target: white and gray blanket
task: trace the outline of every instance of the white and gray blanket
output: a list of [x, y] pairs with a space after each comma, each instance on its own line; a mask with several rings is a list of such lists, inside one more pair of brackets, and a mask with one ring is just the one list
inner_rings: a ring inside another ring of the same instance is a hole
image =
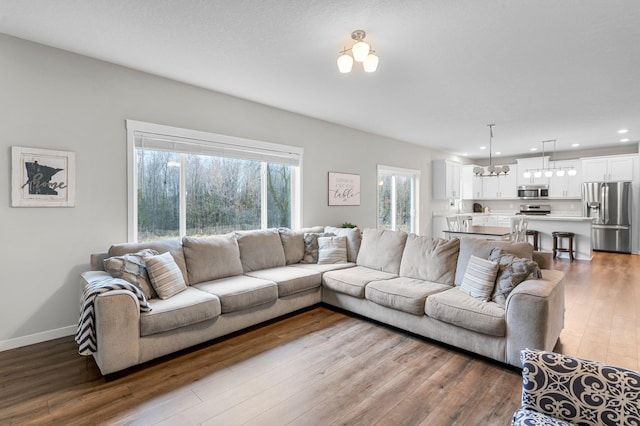
[[141, 312], [148, 312], [152, 309], [141, 290], [132, 284], [122, 279], [116, 278], [106, 278], [90, 282], [82, 294], [80, 318], [75, 339], [79, 346], [79, 354], [84, 355], [91, 355], [97, 351], [97, 342], [95, 332], [95, 310], [94, 303], [95, 299], [98, 295], [109, 291], [120, 290], [126, 290], [130, 291], [136, 296], [139, 301]]

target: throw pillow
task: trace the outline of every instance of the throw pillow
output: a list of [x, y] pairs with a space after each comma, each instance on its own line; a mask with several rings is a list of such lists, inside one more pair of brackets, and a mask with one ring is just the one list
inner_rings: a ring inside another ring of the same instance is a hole
[[309, 264], [318, 264], [318, 238], [321, 237], [334, 236], [334, 234], [328, 233], [304, 233], [304, 241], [305, 247], [304, 252], [304, 256], [300, 263]]
[[498, 269], [498, 265], [496, 262], [480, 258], [472, 255], [469, 260], [460, 288], [461, 291], [477, 299], [488, 302], [494, 289]]
[[532, 259], [533, 253], [533, 246], [527, 242], [521, 242], [515, 243], [508, 241], [495, 241], [476, 238], [461, 238], [459, 254], [456, 269], [455, 284], [460, 285], [466, 269], [467, 263], [471, 255], [485, 259], [488, 259], [490, 253], [493, 248], [498, 247], [518, 257]]
[[518, 257], [506, 252], [500, 248], [494, 248], [490, 254], [489, 260], [497, 262], [499, 266], [495, 288], [492, 297], [493, 301], [504, 307], [508, 296], [515, 287], [527, 279], [531, 275], [536, 278], [542, 278], [541, 272], [536, 262], [532, 260]]
[[327, 226], [324, 230], [324, 232], [346, 237], [347, 251], [347, 258], [348, 262], [356, 262], [359, 250], [361, 245], [362, 237], [361, 232], [359, 228], [339, 228]]
[[347, 238], [343, 236], [335, 236], [331, 237], [318, 237], [318, 264], [332, 264], [347, 263]]
[[153, 287], [161, 299], [167, 299], [179, 293], [187, 288], [182, 274], [172, 255], [168, 252], [145, 258], [148, 273]]
[[150, 249], [145, 249], [135, 253], [131, 253], [120, 256], [115, 256], [108, 258], [103, 261], [104, 270], [110, 274], [114, 278], [120, 278], [132, 284], [141, 290], [147, 300], [157, 296], [150, 282], [146, 267], [145, 257], [157, 255], [157, 251]]

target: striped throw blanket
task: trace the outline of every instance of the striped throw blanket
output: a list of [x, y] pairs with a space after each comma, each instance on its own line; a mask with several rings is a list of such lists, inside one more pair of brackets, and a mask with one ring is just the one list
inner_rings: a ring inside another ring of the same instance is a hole
[[118, 290], [127, 290], [132, 292], [138, 298], [141, 312], [146, 312], [151, 311], [151, 307], [141, 290], [132, 284], [122, 279], [110, 277], [93, 281], [87, 286], [83, 292], [81, 303], [81, 312], [75, 339], [79, 346], [79, 354], [84, 355], [91, 355], [97, 351], [97, 342], [95, 334], [95, 308], [94, 303], [95, 299], [98, 295], [109, 291]]

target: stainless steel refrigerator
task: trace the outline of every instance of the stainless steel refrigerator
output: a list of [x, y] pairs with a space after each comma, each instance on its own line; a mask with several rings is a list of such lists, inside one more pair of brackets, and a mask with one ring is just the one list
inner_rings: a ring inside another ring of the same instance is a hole
[[594, 250], [625, 253], [631, 253], [631, 226], [632, 208], [631, 197], [632, 191], [631, 182], [586, 182], [582, 186], [583, 209], [585, 216], [594, 218], [592, 229], [592, 245]]

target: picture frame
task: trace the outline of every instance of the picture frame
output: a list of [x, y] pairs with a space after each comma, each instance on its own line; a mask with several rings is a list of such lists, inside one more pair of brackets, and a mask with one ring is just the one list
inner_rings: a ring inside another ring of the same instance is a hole
[[12, 146], [11, 207], [75, 207], [75, 185], [76, 171], [75, 152]]
[[360, 206], [360, 175], [356, 174], [329, 172], [328, 175], [328, 206]]

